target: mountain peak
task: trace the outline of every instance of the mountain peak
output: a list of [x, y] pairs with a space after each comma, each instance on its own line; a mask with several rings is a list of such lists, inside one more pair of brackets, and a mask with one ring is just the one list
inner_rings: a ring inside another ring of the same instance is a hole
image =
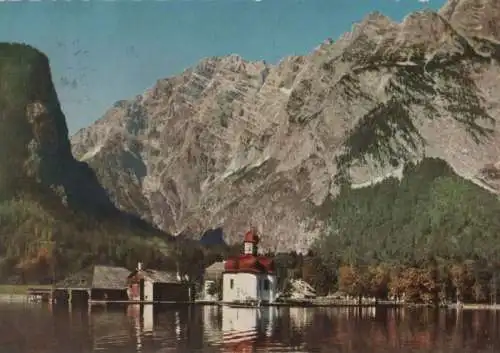
[[380, 12], [376, 11], [369, 14], [358, 23], [354, 25], [352, 30], [353, 36], [358, 35], [362, 33], [366, 34], [377, 33], [384, 33], [396, 24], [396, 23], [386, 16]]
[[[402, 164], [424, 157], [434, 157], [446, 160], [460, 175], [473, 176], [487, 164], [498, 162], [500, 134], [495, 134], [494, 120], [500, 115], [498, 100], [500, 66], [470, 44], [468, 33], [459, 31], [446, 18], [456, 18], [464, 5], [457, 4], [453, 9], [438, 13], [430, 11], [414, 12], [399, 24], [378, 12], [371, 13], [337, 42], [327, 41], [307, 56], [284, 58], [276, 66], [246, 61], [237, 56], [206, 59], [193, 68], [157, 87], [149, 99], [137, 102], [138, 109], [112, 109], [119, 118], [95, 124], [73, 138], [73, 148], [81, 155], [92, 152], [88, 160], [119, 207], [153, 222], [160, 228], [176, 233], [189, 229], [202, 231], [208, 227], [222, 227], [230, 242], [249, 223], [262, 225], [268, 248], [294, 250], [306, 249], [312, 239], [325, 230], [330, 201], [337, 196], [343, 181], [356, 189], [400, 174]], [[140, 133], [116, 128], [118, 121], [138, 121], [143, 128]], [[113, 143], [125, 136], [133, 136], [124, 144]]]

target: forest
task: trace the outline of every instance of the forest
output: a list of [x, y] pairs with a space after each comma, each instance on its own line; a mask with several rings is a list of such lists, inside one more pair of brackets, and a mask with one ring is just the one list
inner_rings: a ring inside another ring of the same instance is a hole
[[131, 221], [129, 225], [126, 218], [117, 216], [106, 219], [99, 219], [81, 212], [76, 212], [64, 207], [55, 200], [51, 203], [49, 197], [42, 198], [31, 193], [20, 193], [17, 197], [0, 200], [0, 283], [27, 284], [48, 284], [61, 279], [70, 274], [95, 264], [124, 266], [133, 269], [139, 261], [152, 268], [161, 268], [171, 270], [179, 270], [185, 273], [192, 273], [196, 271], [195, 266], [202, 266], [197, 259], [203, 260], [202, 250], [195, 242], [187, 240], [175, 240], [167, 234]]
[[314, 271], [318, 279], [311, 279], [322, 293], [337, 289], [349, 295], [385, 298], [389, 296], [404, 297], [407, 301], [433, 303], [451, 300], [482, 302], [497, 302], [497, 279], [500, 266], [500, 203], [497, 196], [471, 182], [460, 177], [442, 160], [428, 158], [417, 164], [409, 164], [405, 166], [402, 179], [391, 178], [370, 187], [357, 189], [343, 188], [334, 202], [328, 233], [316, 241], [310, 252], [316, 263]]

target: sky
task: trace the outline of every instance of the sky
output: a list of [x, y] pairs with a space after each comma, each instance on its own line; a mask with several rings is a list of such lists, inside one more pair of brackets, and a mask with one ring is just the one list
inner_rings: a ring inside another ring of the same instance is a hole
[[0, 0], [0, 41], [19, 42], [30, 44], [47, 54], [51, 63], [52, 75], [71, 134], [97, 120], [118, 100], [133, 98], [155, 84], [156, 80], [179, 74], [205, 57], [238, 54], [248, 60], [265, 60], [270, 63], [276, 63], [283, 57], [308, 53], [327, 38], [336, 39], [372, 11], [379, 11], [395, 20], [400, 20], [412, 11], [426, 8], [437, 9], [444, 5], [444, 0], [209, 0], [64, 0], [18, 1]]

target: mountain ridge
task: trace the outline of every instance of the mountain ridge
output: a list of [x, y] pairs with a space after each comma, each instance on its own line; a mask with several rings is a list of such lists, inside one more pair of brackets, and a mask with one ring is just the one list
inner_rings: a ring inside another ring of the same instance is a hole
[[[116, 205], [147, 220], [172, 233], [187, 232], [201, 234], [204, 229], [222, 227], [228, 240], [235, 241], [241, 231], [251, 224], [257, 225], [264, 234], [269, 234], [263, 246], [275, 250], [306, 250], [315, 238], [325, 231], [331, 212], [329, 206], [343, 185], [367, 185], [396, 172], [406, 163], [428, 157], [444, 159], [460, 175], [491, 191], [498, 192], [500, 184], [494, 176], [499, 162], [500, 138], [496, 126], [500, 105], [494, 94], [500, 91], [500, 84], [493, 78], [500, 74], [499, 56], [496, 33], [487, 25], [478, 32], [471, 28], [483, 20], [488, 21], [486, 1], [449, 1], [439, 12], [423, 11], [412, 13], [397, 23], [379, 13], [371, 14], [336, 41], [325, 41], [309, 55], [287, 57], [274, 66], [261, 62], [249, 62], [236, 55], [206, 59], [179, 75], [158, 81], [156, 85], [134, 99], [118, 103], [93, 125], [76, 133], [71, 140], [74, 154], [92, 165]], [[463, 20], [468, 15], [475, 18], [471, 23]]]
[[0, 258], [0, 280], [27, 281], [32, 282], [41, 281], [47, 283], [91, 264], [100, 263], [125, 265], [132, 268], [140, 259], [147, 263], [172, 267], [174, 240], [171, 235], [148, 224], [137, 216], [120, 210], [111, 202], [105, 189], [100, 185], [94, 172], [86, 163], [77, 161], [72, 155], [66, 123], [52, 80], [49, 60], [42, 52], [26, 44], [14, 43], [0, 43]]

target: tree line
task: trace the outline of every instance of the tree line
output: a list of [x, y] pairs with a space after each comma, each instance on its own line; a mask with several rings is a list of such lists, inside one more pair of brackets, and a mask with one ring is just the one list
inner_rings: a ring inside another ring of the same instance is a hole
[[405, 166], [401, 180], [390, 178], [370, 187], [358, 189], [343, 188], [334, 203], [328, 232], [313, 245], [312, 250], [321, 266], [336, 282], [334, 287], [351, 295], [384, 298], [391, 296], [404, 297], [411, 302], [435, 302], [449, 300], [457, 300], [481, 302], [497, 300], [497, 276], [500, 266], [500, 203], [497, 196], [458, 176], [443, 160], [425, 158], [422, 162]]

